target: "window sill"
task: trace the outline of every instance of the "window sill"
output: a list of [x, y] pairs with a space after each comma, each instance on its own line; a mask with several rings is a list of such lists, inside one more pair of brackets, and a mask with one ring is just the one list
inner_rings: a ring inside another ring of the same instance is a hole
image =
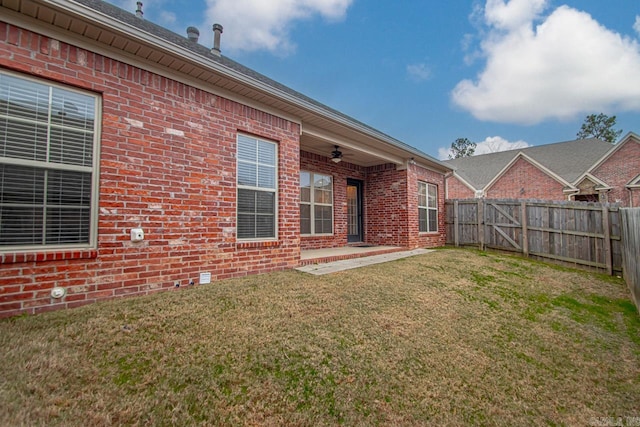
[[280, 246], [280, 241], [247, 241], [246, 242], [242, 241], [236, 243], [236, 248], [239, 249], [267, 248], [276, 247]]
[[71, 250], [61, 251], [39, 252], [18, 252], [0, 253], [0, 264], [7, 264], [33, 262], [62, 261], [64, 260], [83, 259], [92, 259], [97, 257], [97, 250], [93, 249], [87, 250]]

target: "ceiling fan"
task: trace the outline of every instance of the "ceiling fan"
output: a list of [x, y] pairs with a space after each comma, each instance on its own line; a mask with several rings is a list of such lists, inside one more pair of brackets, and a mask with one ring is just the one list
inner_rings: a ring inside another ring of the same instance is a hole
[[334, 145], [335, 149], [331, 154], [331, 161], [335, 162], [333, 163], [337, 163], [341, 162], [343, 155], [343, 153], [339, 150], [339, 146], [338, 145]]

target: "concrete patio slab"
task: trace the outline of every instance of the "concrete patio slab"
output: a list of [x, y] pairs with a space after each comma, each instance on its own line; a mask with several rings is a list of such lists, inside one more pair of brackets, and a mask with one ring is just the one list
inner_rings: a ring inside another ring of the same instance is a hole
[[413, 249], [415, 250], [401, 251], [390, 253], [343, 260], [319, 264], [304, 265], [295, 269], [299, 271], [315, 275], [320, 275], [332, 273], [361, 267], [391, 261], [417, 255], [424, 254], [435, 251], [428, 249]]
[[396, 246], [373, 245], [369, 246], [348, 246], [332, 248], [312, 249], [302, 250], [300, 257], [302, 261], [334, 257], [357, 255], [365, 255], [369, 253], [385, 251], [399, 251], [403, 248]]

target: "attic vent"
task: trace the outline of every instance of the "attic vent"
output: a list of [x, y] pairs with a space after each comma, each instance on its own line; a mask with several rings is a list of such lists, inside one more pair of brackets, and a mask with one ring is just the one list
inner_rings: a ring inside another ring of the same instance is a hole
[[139, 1], [136, 3], [137, 7], [136, 11], [135, 13], [137, 18], [143, 19], [143, 9], [142, 11], [143, 3]]
[[195, 27], [191, 26], [186, 29], [187, 35], [189, 40], [195, 43], [197, 43], [199, 38], [199, 30]]

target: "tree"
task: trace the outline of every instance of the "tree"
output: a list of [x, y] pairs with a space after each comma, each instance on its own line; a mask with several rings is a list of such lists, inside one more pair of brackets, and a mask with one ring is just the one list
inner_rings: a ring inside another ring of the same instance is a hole
[[473, 142], [466, 138], [457, 138], [451, 145], [449, 159], [472, 156], [474, 154], [477, 144]]
[[592, 114], [587, 116], [584, 121], [579, 132], [577, 134], [577, 139], [593, 138], [597, 138], [614, 144], [618, 138], [622, 134], [622, 130], [615, 130], [614, 127], [616, 124], [616, 115], [610, 117], [602, 113], [599, 114]]

